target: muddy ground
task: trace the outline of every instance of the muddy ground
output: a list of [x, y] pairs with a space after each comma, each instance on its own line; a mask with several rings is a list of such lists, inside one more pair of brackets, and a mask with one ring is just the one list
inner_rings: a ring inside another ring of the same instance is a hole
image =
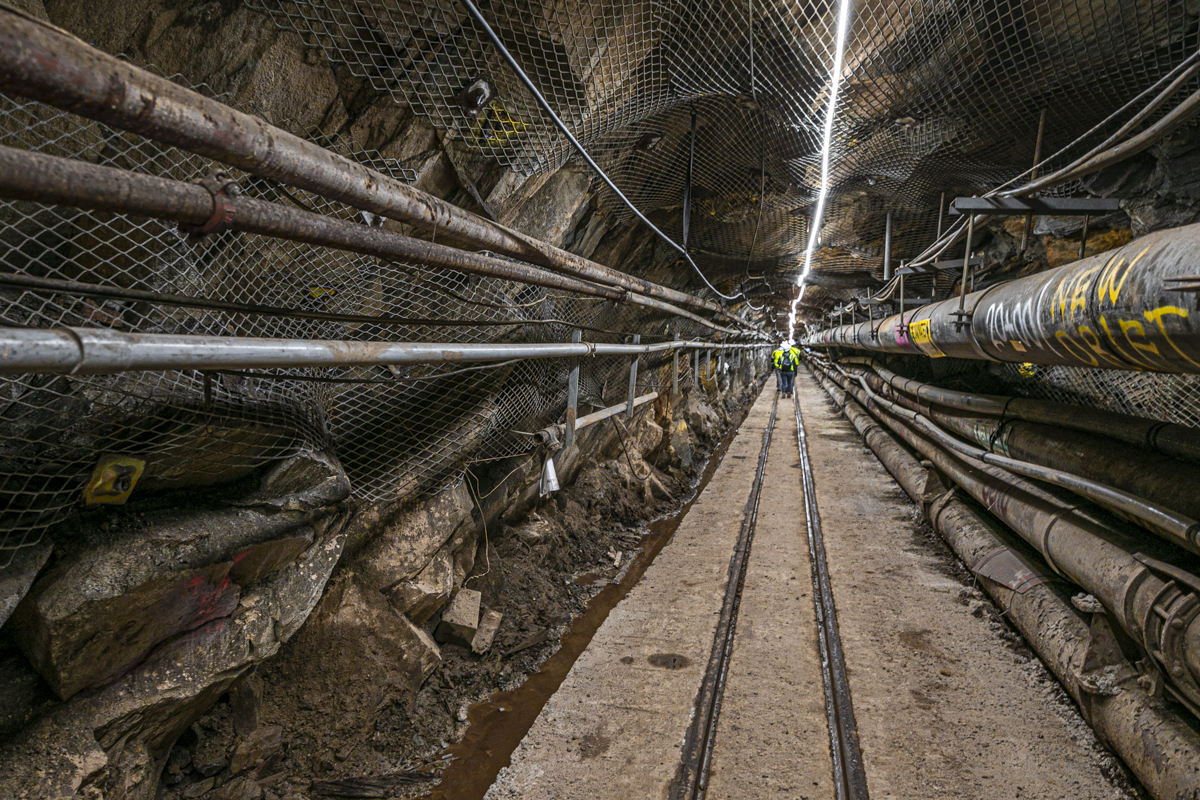
[[[720, 441], [711, 432], [699, 440], [688, 465], [669, 446], [669, 435], [643, 459], [635, 451], [628, 457], [617, 440], [610, 442], [597, 462], [583, 468], [572, 485], [549, 497], [515, 525], [496, 523], [480, 539], [474, 566], [462, 585], [481, 592], [483, 605], [505, 614], [492, 648], [483, 657], [455, 644], [440, 644], [442, 661], [412, 698], [399, 700], [352, 673], [339, 676], [337, 694], [353, 698], [352, 705], [378, 696], [380, 705], [370, 726], [348, 732], [338, 720], [339, 697], [304, 697], [288, 691], [288, 646], [241, 684], [244, 688], [224, 695], [182, 738], [172, 753], [160, 796], [166, 800], [298, 800], [322, 797], [414, 797], [432, 790], [449, 758], [442, 752], [467, 733], [468, 708], [494, 692], [516, 688], [559, 649], [560, 638], [605, 585], [620, 581], [645, 545], [649, 523], [677, 512], [694, 492], [707, 460]], [[274, 731], [281, 727], [275, 753], [257, 769], [232, 780], [226, 763], [249, 729]], [[749, 389], [736, 398], [728, 395], [721, 422], [726, 424], [751, 395]], [[657, 483], [652, 490], [635, 476], [646, 474], [648, 462], [654, 464]], [[442, 617], [439, 611], [422, 628], [431, 635]], [[502, 461], [491, 468], [493, 475], [512, 468]], [[479, 483], [487, 491], [486, 475]]]

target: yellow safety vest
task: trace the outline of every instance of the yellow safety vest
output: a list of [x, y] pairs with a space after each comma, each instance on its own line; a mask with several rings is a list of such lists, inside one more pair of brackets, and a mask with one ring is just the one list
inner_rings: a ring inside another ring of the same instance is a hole
[[[781, 348], [773, 352], [773, 364], [778, 369], [782, 369], [782, 361], [785, 350]], [[788, 349], [792, 358], [792, 369], [788, 371], [793, 371], [800, 360], [800, 353], [797, 348], [793, 347]]]

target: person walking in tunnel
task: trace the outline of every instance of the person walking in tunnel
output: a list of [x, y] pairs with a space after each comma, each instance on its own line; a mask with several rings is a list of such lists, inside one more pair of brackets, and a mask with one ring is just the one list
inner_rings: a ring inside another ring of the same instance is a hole
[[777, 382], [777, 390], [785, 397], [792, 396], [796, 369], [800, 358], [799, 350], [789, 341], [785, 340], [772, 355], [773, 363], [776, 370]]

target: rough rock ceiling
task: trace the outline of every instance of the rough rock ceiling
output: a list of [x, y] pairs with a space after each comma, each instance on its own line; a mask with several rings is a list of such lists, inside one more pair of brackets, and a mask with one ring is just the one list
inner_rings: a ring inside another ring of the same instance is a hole
[[[725, 287], [781, 302], [793, 292], [820, 183], [819, 153], [833, 57], [837, 3], [766, 0], [525, 0], [482, 4], [483, 12], [561, 117], [635, 205], [679, 242], [692, 113], [696, 114], [694, 201], [689, 246], [702, 269]], [[869, 0], [858, 4], [853, 18], [834, 133], [829, 201], [814, 262], [815, 290], [804, 299], [818, 309], [849, 284], [870, 284], [880, 271], [885, 214], [894, 212], [894, 259], [911, 258], [935, 237], [940, 197], [984, 192], [1031, 166], [1040, 111], [1047, 109], [1043, 154], [1055, 153], [1163, 76], [1197, 48], [1197, 4], [1187, 0]], [[477, 153], [523, 173], [549, 172], [573, 157], [569, 145], [454, 0], [248, 0], [373, 85], [430, 118]], [[628, 210], [605, 189], [600, 200], [613, 214], [628, 216]], [[1099, 140], [1091, 137], [1063, 154], [1063, 164]], [[481, 78], [488, 92], [472, 95], [468, 87]]]

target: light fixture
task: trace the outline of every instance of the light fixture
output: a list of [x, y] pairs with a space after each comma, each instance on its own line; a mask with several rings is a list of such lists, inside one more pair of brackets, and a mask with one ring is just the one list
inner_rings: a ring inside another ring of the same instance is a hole
[[793, 338], [797, 307], [805, 291], [805, 280], [811, 271], [813, 252], [819, 239], [818, 233], [821, 226], [826, 198], [828, 193], [830, 157], [832, 133], [841, 81], [846, 43], [853, 4], [852, 0], [839, 0], [839, 6], [834, 60], [830, 75], [830, 87], [821, 154], [821, 182], [816, 209], [811, 219], [809, 240], [805, 253], [804, 266], [798, 281], [799, 291], [791, 306], [789, 317], [789, 338]]

